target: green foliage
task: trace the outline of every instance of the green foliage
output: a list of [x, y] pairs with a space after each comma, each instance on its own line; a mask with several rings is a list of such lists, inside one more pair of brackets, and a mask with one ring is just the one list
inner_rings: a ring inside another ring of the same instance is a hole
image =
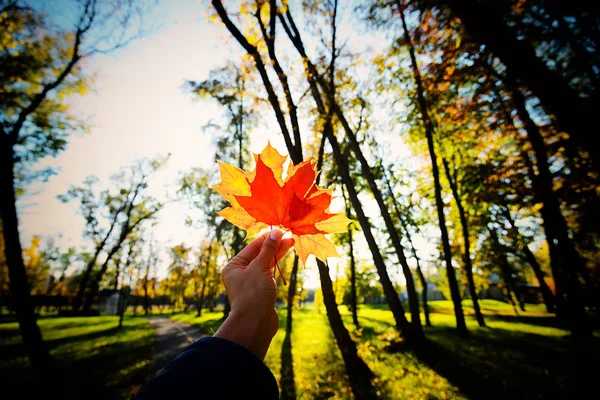
[[57, 28], [43, 15], [28, 7], [8, 6], [0, 12], [0, 26], [3, 33], [0, 37], [0, 96], [0, 120], [2, 132], [13, 147], [18, 188], [35, 179], [46, 178], [53, 172], [49, 168], [34, 172], [30, 166], [40, 159], [49, 156], [55, 156], [66, 147], [68, 136], [73, 133], [85, 131], [85, 126], [69, 110], [65, 97], [73, 93], [84, 94], [93, 79], [84, 74], [77, 64], [79, 57], [74, 32]]

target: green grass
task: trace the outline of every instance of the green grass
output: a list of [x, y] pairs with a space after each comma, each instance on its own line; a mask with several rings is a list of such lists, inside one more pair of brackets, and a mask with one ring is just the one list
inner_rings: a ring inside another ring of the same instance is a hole
[[[355, 329], [346, 307], [341, 310], [346, 326], [357, 341], [360, 354], [377, 376], [375, 384], [383, 398], [396, 399], [496, 398], [554, 398], [583, 396], [586, 390], [593, 394], [595, 384], [594, 371], [585, 365], [600, 356], [600, 346], [597, 339], [585, 342], [570, 340], [566, 330], [558, 326], [555, 317], [544, 312], [543, 305], [528, 305], [527, 310], [516, 316], [511, 305], [485, 299], [481, 304], [488, 328], [480, 328], [475, 321], [470, 301], [463, 302], [470, 335], [470, 339], [460, 339], [455, 335], [453, 310], [450, 301], [431, 302], [433, 327], [425, 328], [428, 341], [421, 345], [409, 348], [402, 343], [394, 329], [392, 315], [384, 306], [361, 306], [359, 311], [360, 329]], [[336, 346], [324, 311], [319, 312], [312, 306], [295, 311], [291, 348], [293, 362], [295, 387], [299, 399], [327, 398], [343, 399], [352, 398], [340, 353]], [[281, 376], [281, 353], [285, 337], [285, 309], [280, 309], [280, 328], [273, 341], [265, 361], [280, 382]], [[196, 319], [193, 314], [178, 314], [171, 318], [196, 325], [208, 333], [217, 329], [221, 322], [221, 313], [211, 313]]]
[[[118, 330], [118, 317], [110, 316], [93, 317], [41, 318], [38, 322], [45, 341], [55, 361], [55, 367], [64, 381], [64, 385], [45, 389], [47, 394], [63, 393], [65, 397], [93, 399], [127, 399], [140, 387], [147, 375], [147, 367], [151, 358], [152, 346], [155, 340], [155, 333], [146, 320], [140, 317], [125, 318], [123, 328]], [[2, 393], [19, 393], [20, 397], [29, 398], [35, 392], [40, 390], [31, 372], [19, 332], [17, 323], [0, 323], [0, 375], [3, 383]]]
[[181, 313], [170, 316], [170, 319], [175, 321], [189, 324], [198, 327], [201, 331], [212, 335], [219, 327], [223, 321], [223, 311], [217, 311], [213, 312], [203, 311], [201, 317], [196, 317], [196, 313], [195, 311], [192, 313]]

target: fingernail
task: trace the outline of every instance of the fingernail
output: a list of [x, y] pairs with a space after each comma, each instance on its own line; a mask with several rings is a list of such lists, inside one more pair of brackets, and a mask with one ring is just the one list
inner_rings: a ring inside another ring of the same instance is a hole
[[279, 229], [275, 229], [270, 232], [269, 237], [272, 240], [276, 241], [282, 238], [282, 233]]

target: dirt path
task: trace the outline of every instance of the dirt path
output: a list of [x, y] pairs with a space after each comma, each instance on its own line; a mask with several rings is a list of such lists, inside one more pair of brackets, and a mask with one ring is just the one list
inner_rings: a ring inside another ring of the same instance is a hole
[[151, 379], [154, 375], [165, 367], [174, 358], [189, 345], [196, 340], [206, 335], [201, 333], [199, 329], [183, 323], [173, 321], [166, 317], [151, 317], [146, 319], [155, 330], [157, 334], [157, 339], [153, 349], [153, 355], [149, 371], [148, 379]]

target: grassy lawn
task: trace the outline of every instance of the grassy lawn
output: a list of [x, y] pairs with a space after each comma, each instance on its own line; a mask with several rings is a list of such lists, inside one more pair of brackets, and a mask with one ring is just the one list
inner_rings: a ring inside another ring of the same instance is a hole
[[[126, 399], [144, 383], [155, 337], [155, 333], [146, 320], [140, 317], [125, 318], [123, 329], [118, 330], [118, 317], [112, 316], [93, 317], [43, 318], [38, 321], [45, 340], [56, 362], [56, 367], [69, 385], [64, 388], [50, 388], [45, 392], [49, 395], [56, 390], [61, 390], [66, 398], [107, 399]], [[19, 393], [19, 397], [30, 398], [34, 391], [39, 391], [31, 374], [19, 332], [17, 323], [0, 323], [0, 376], [2, 376], [2, 390], [4, 394]]]
[[[497, 301], [483, 300], [482, 306], [488, 328], [478, 328], [469, 301], [463, 302], [471, 337], [465, 340], [458, 339], [454, 332], [454, 319], [451, 303], [446, 301], [432, 302], [432, 327], [425, 328], [428, 341], [419, 346], [408, 348], [400, 341], [394, 327], [391, 313], [383, 306], [361, 306], [359, 313], [361, 329], [354, 329], [347, 308], [340, 308], [347, 327], [358, 342], [360, 353], [377, 376], [376, 384], [382, 397], [391, 399], [502, 398], [546, 398], [579, 397], [595, 391], [595, 370], [589, 367], [600, 355], [600, 345], [597, 338], [589, 342], [571, 341], [566, 330], [557, 325], [554, 317], [544, 312], [543, 306], [529, 304], [527, 311], [516, 316], [511, 306]], [[299, 399], [323, 398], [342, 399], [351, 397], [340, 354], [336, 346], [324, 312], [313, 307], [305, 307], [295, 312], [291, 348], [293, 362], [295, 387]], [[281, 377], [282, 349], [285, 336], [285, 309], [280, 309], [280, 329], [275, 337], [265, 361], [280, 382]], [[220, 325], [222, 313], [204, 313], [199, 319], [193, 314], [178, 314], [170, 318], [198, 326], [207, 333], [213, 332]]]

